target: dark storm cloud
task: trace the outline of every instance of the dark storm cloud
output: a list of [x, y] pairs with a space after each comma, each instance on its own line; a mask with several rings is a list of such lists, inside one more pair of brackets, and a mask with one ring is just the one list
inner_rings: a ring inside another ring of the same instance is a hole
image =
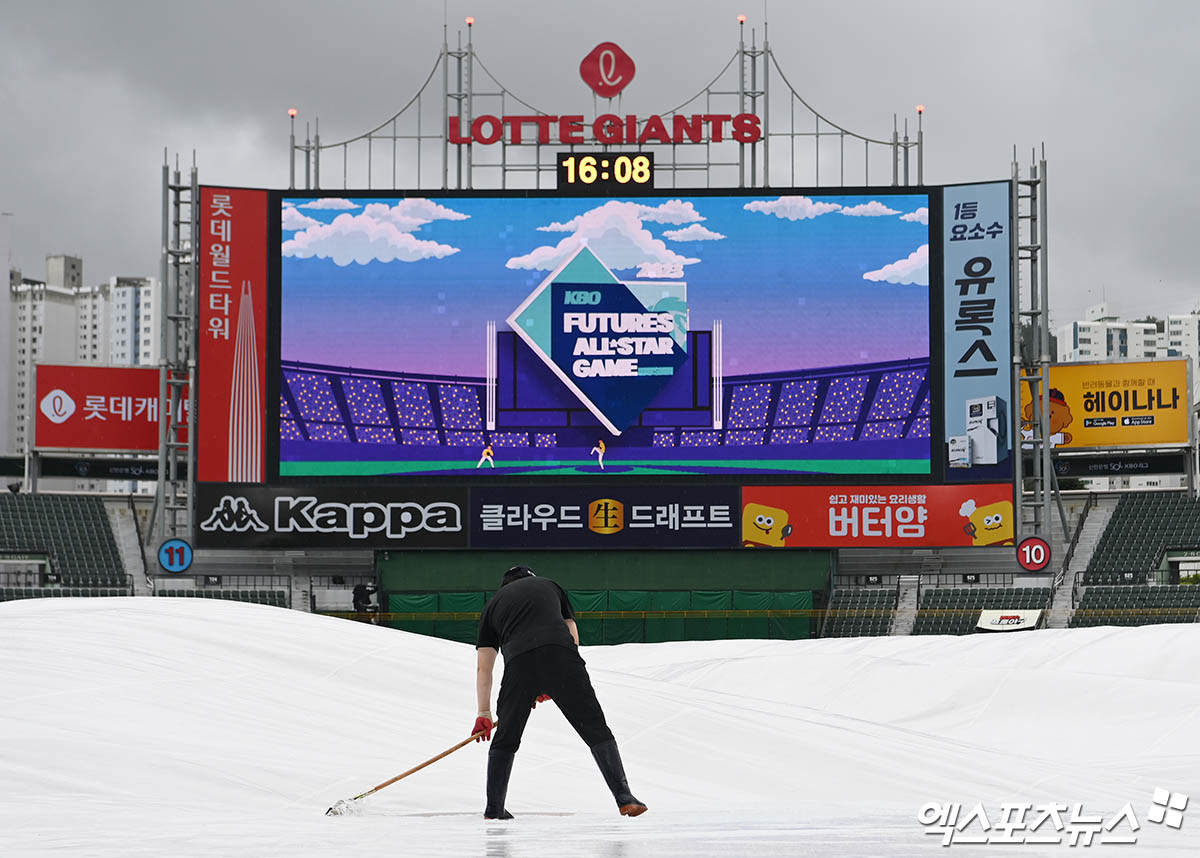
[[[617, 41], [637, 60], [637, 79], [623, 97], [624, 112], [662, 112], [690, 98], [720, 71], [737, 46], [736, 14], [749, 15], [746, 37], [762, 41], [763, 3], [678, 2], [448, 2], [407, 2], [165, 2], [9, 3], [0, 32], [0, 98], [5, 131], [0, 137], [0, 201], [17, 266], [42, 277], [45, 253], [81, 253], [88, 283], [116, 274], [157, 274], [162, 150], [181, 153], [185, 169], [195, 148], [204, 182], [280, 187], [287, 184], [287, 107], [300, 108], [300, 127], [319, 116], [325, 142], [355, 136], [387, 118], [412, 96], [436, 61], [445, 13], [453, 46], [465, 15], [475, 15], [474, 43], [480, 59], [513, 93], [548, 112], [591, 112], [593, 100], [576, 73], [580, 58], [600, 40]], [[1189, 251], [1198, 217], [1193, 86], [1200, 70], [1194, 46], [1200, 38], [1200, 5], [1189, 2], [1010, 2], [985, 6], [952, 2], [776, 3], [767, 4], [772, 49], [799, 94], [831, 120], [870, 137], [887, 137], [895, 113], [915, 132], [914, 104], [925, 103], [926, 179], [933, 184], [1008, 177], [1015, 143], [1023, 170], [1044, 141], [1049, 164], [1051, 311], [1062, 322], [1105, 296], [1123, 314], [1185, 312], [1199, 303]]]

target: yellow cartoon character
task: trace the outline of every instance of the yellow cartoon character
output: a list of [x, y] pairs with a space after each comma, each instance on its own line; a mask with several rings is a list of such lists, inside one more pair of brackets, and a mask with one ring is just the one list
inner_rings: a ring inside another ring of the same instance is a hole
[[[1054, 387], [1049, 390], [1049, 426], [1051, 447], [1069, 445], [1073, 437], [1071, 433], [1064, 430], [1072, 424], [1073, 418], [1070, 408], [1062, 392]], [[1023, 422], [1022, 434], [1025, 440], [1032, 439], [1033, 401], [1025, 402], [1022, 410]]]
[[742, 525], [743, 535], [743, 547], [785, 547], [787, 538], [791, 535], [793, 528], [788, 522], [788, 514], [785, 510], [756, 503], [747, 503], [744, 508]]
[[983, 507], [978, 507], [973, 499], [969, 499], [960, 506], [960, 515], [968, 519], [962, 530], [972, 537], [973, 546], [983, 546], [1013, 544], [1014, 538], [1012, 502], [1008, 501], [996, 502]]

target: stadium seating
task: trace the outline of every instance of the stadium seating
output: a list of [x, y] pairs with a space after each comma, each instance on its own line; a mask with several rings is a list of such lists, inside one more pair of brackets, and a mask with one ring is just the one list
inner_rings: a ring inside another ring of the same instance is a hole
[[969, 587], [965, 588], [928, 588], [922, 594], [913, 630], [913, 635], [936, 634], [960, 635], [974, 633], [980, 610], [1035, 610], [1048, 609], [1052, 590], [1047, 587]]
[[[50, 559], [52, 570], [60, 575], [63, 586], [88, 591], [79, 595], [102, 595], [104, 590], [119, 589], [124, 595], [130, 592], [128, 581], [102, 499], [93, 496], [49, 494], [0, 495], [0, 545], [11, 550], [46, 554]], [[40, 595], [58, 595], [51, 592]]]
[[1092, 586], [1087, 588], [1069, 623], [1069, 627], [1112, 626], [1136, 626], [1165, 623], [1191, 623], [1200, 620], [1200, 587], [1192, 585], [1119, 586]]
[[[927, 438], [930, 431], [928, 360], [916, 360], [894, 364], [801, 372], [789, 375], [726, 377], [724, 388], [725, 429], [717, 430], [683, 426], [648, 430], [646, 443], [655, 447], [687, 447], [746, 446]], [[431, 446], [480, 446], [483, 442], [484, 378], [433, 380], [379, 372], [356, 372], [289, 362], [284, 368], [280, 402], [281, 432], [284, 440]], [[554, 429], [533, 432], [529, 428], [488, 437], [499, 447], [557, 447]]]
[[1200, 503], [1181, 492], [1139, 492], [1122, 495], [1088, 565], [1087, 573], [1144, 572], [1158, 567], [1163, 550], [1169, 547], [1200, 547]]
[[822, 632], [822, 637], [882, 636], [890, 633], [896, 609], [897, 593], [892, 589], [846, 588], [835, 590], [830, 600], [827, 617]]
[[220, 599], [270, 605], [278, 607], [291, 607], [288, 603], [288, 592], [281, 590], [235, 590], [210, 588], [157, 589], [154, 595], [166, 597], [203, 598]]
[[94, 596], [126, 596], [131, 595], [129, 589], [124, 587], [75, 588], [50, 586], [33, 588], [0, 586], [0, 602], [31, 598]]
[[1144, 572], [1097, 572], [1081, 572], [1078, 577], [1078, 583], [1083, 587], [1098, 586], [1131, 585], [1143, 585], [1147, 583], [1148, 574]]

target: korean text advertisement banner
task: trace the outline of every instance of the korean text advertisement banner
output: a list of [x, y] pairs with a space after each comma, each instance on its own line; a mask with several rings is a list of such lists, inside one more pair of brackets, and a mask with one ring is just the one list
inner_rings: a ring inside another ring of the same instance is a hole
[[743, 487], [740, 528], [743, 547], [811, 547], [815, 548], [866, 547], [908, 548], [1012, 545], [1014, 537], [1013, 490], [1011, 484], [974, 484], [970, 485], [924, 486], [881, 485], [869, 486], [833, 486]]
[[[151, 452], [159, 449], [159, 419], [160, 397], [159, 370], [155, 368], [39, 364], [36, 369], [35, 447], [39, 449], [110, 450]], [[185, 389], [176, 421], [186, 422], [187, 394]]]
[[622, 486], [613, 484], [605, 487], [556, 487], [536, 488], [514, 487], [479, 487], [471, 489], [471, 547], [479, 548], [736, 548], [739, 492], [737, 486]]
[[[1189, 426], [1190, 402], [1190, 360], [1177, 360], [1075, 364], [1058, 364], [1050, 367], [1049, 418], [1050, 442], [1053, 449], [1074, 449], [1165, 446], [1187, 446], [1190, 442]], [[1030, 385], [1022, 383], [1021, 388], [1022, 435], [1027, 439], [1032, 436], [1032, 409]]]
[[202, 186], [200, 196], [200, 235], [196, 238], [200, 256], [199, 310], [197, 331], [199, 364], [197, 407], [201, 422], [197, 446], [197, 477], [199, 481], [263, 482], [265, 471], [267, 339], [267, 191]]
[[940, 326], [929, 278], [941, 261], [930, 256], [937, 194], [884, 188], [849, 192], [720, 190], [641, 194], [612, 199], [527, 192], [400, 196], [396, 192], [284, 193], [272, 213], [279, 230], [279, 347], [271, 372], [280, 389], [277, 479], [535, 476], [598, 476], [634, 482], [663, 475], [834, 475], [848, 479], [865, 474], [926, 483], [941, 476], [930, 433], [939, 420]]
[[200, 548], [341, 548], [356, 549], [467, 548], [467, 490], [463, 488], [432, 489], [419, 487], [400, 489], [324, 486], [268, 487], [231, 483], [197, 483], [195, 543]]
[[943, 303], [945, 355], [944, 386], [947, 482], [1011, 480], [1013, 469], [1011, 430], [1012, 360], [1011, 184], [1006, 182], [945, 187], [943, 191]]

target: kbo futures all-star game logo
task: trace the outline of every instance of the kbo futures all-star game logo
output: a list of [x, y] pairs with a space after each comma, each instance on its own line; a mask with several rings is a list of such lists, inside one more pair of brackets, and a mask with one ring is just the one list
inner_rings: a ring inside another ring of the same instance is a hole
[[687, 359], [687, 324], [686, 283], [678, 281], [621, 282], [586, 245], [581, 245], [560, 267], [548, 276], [507, 319], [510, 327], [611, 433], [618, 435], [632, 424]]

